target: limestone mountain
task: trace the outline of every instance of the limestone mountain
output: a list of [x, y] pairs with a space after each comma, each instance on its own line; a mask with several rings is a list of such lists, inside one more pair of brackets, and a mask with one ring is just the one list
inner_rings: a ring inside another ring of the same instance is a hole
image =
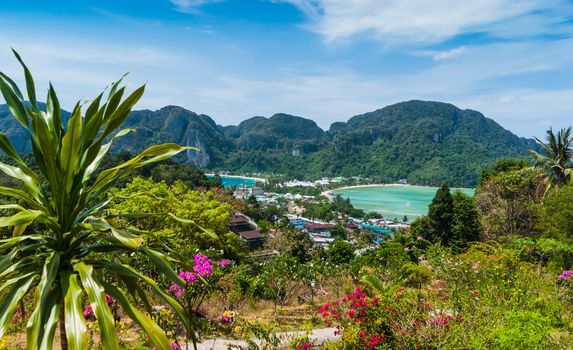
[[224, 129], [226, 137], [234, 143], [237, 150], [260, 150], [273, 149], [290, 151], [295, 154], [308, 153], [316, 151], [328, 141], [327, 135], [314, 121], [300, 117], [279, 113], [269, 118], [261, 117], [253, 117], [242, 122], [237, 126], [228, 126]]
[[400, 179], [407, 179], [412, 183], [436, 185], [443, 181], [448, 181], [453, 184], [469, 186], [474, 184], [482, 169], [492, 164], [497, 159], [508, 157], [526, 157], [526, 151], [537, 147], [535, 142], [531, 139], [520, 138], [477, 111], [460, 109], [449, 103], [421, 101], [416, 100], [395, 104], [378, 110], [353, 117], [345, 123], [334, 123], [328, 132], [331, 141], [328, 146], [314, 158], [315, 167], [327, 173], [334, 173], [349, 176], [353, 174], [375, 175], [386, 181], [394, 181]]
[[299, 177], [324, 175], [333, 176], [363, 176], [386, 182], [404, 179], [416, 184], [438, 185], [445, 181], [457, 186], [474, 186], [482, 169], [493, 164], [498, 159], [508, 157], [526, 157], [526, 149], [535, 149], [537, 144], [531, 139], [519, 138], [492, 120], [473, 110], [462, 110], [451, 104], [438, 102], [414, 100], [400, 103], [350, 118], [347, 122], [334, 122], [327, 132], [322, 133], [310, 127], [310, 141], [305, 152], [293, 154], [284, 142], [293, 139], [289, 132], [305, 133], [300, 121], [292, 120], [280, 126], [279, 140], [260, 147], [246, 147], [241, 142], [257, 134], [274, 135], [265, 125], [273, 118], [252, 118], [234, 127], [225, 127], [225, 134], [236, 141], [236, 149], [226, 159], [221, 169], [233, 171], [281, 173]]
[[133, 111], [121, 127], [125, 128], [132, 128], [137, 131], [116, 140], [112, 148], [112, 152], [125, 151], [132, 153], [140, 152], [150, 145], [169, 142], [177, 143], [182, 145], [193, 146], [201, 150], [200, 152], [194, 151], [188, 151], [177, 159], [198, 167], [204, 168], [222, 162], [226, 154], [231, 150], [230, 145], [221, 131], [210, 117], [192, 112], [178, 106], [167, 106], [155, 111], [147, 110]]
[[[298, 177], [341, 176], [364, 176], [379, 181], [393, 181], [405, 179], [414, 184], [438, 185], [446, 180], [455, 186], [474, 186], [482, 169], [491, 165], [498, 159], [508, 157], [525, 157], [527, 149], [536, 149], [534, 140], [518, 137], [492, 120], [473, 110], [462, 110], [451, 104], [427, 101], [409, 101], [396, 104], [350, 118], [347, 122], [336, 122], [325, 132], [312, 120], [281, 113], [269, 117], [252, 117], [235, 126], [219, 126], [209, 116], [198, 114], [177, 106], [168, 106], [156, 111], [144, 110], [132, 112], [123, 125], [124, 128], [135, 128], [136, 132], [117, 140], [111, 151], [137, 153], [152, 144], [169, 142], [198, 147], [202, 152], [190, 151], [180, 156], [179, 161], [216, 171], [279, 173]], [[0, 105], [0, 128], [12, 141], [19, 152], [30, 152], [26, 133], [10, 115], [5, 105]]]

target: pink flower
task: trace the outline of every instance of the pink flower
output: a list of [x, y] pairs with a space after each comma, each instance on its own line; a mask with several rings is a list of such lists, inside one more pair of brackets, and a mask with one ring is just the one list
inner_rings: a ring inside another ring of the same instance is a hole
[[566, 281], [568, 280], [573, 281], [573, 271], [569, 270], [566, 270], [562, 272], [562, 274], [557, 277], [558, 281]]
[[176, 344], [178, 343], [172, 342], [171, 345], [172, 350], [181, 350], [181, 349], [180, 345]]
[[106, 302], [108, 305], [109, 306], [113, 305], [114, 303], [115, 305], [116, 299], [107, 294], [105, 296]]
[[222, 259], [222, 260], [217, 262], [216, 265], [220, 267], [225, 267], [231, 264], [231, 260], [227, 259]]
[[193, 268], [194, 271], [198, 273], [201, 277], [205, 277], [211, 275], [212, 273], [211, 261], [206, 255], [198, 253], [194, 257], [195, 266]]
[[94, 317], [94, 313], [92, 308], [91, 305], [88, 305], [84, 308], [83, 313], [85, 319], [86, 317], [86, 319]]

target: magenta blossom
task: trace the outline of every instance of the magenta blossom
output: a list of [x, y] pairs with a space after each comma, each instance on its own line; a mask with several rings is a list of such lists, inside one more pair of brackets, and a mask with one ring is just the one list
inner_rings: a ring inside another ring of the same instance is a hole
[[88, 305], [84, 308], [83, 313], [83, 317], [87, 319], [92, 318], [94, 317], [94, 313], [92, 308], [91, 305]]
[[573, 271], [569, 270], [566, 270], [562, 272], [562, 274], [557, 277], [557, 280], [560, 281], [573, 281]]
[[[180, 345], [176, 344], [178, 343], [172, 342], [171, 345], [170, 344], [172, 350], [181, 350], [181, 349]], [[158, 350], [157, 347], [153, 347], [152, 350]]]
[[206, 255], [198, 253], [194, 257], [195, 267], [194, 265], [193, 270], [199, 274], [199, 276], [204, 277], [211, 275], [213, 273], [211, 265], [211, 261]]
[[106, 295], [105, 297], [107, 305], [110, 306], [114, 304], [115, 304], [116, 300], [116, 299], [107, 294]]
[[222, 259], [222, 260], [217, 262], [216, 265], [219, 267], [225, 267], [231, 264], [231, 260], [227, 259]]

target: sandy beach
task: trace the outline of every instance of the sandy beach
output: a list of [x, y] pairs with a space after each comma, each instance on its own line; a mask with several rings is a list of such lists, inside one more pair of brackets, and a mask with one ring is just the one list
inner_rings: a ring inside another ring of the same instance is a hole
[[[349, 189], [359, 188], [376, 187], [388, 187], [392, 186], [395, 187], [428, 188], [439, 188], [434, 186], [418, 185], [403, 184], [395, 183], [388, 184], [374, 184], [360, 185], [346, 186], [330, 190], [325, 191], [320, 194], [323, 196], [330, 197], [334, 191]], [[454, 187], [456, 188], [451, 188], [452, 190], [456, 189], [469, 190], [475, 190], [471, 188], [462, 188]]]
[[414, 185], [404, 184], [393, 183], [389, 184], [376, 184], [358, 185], [346, 186], [322, 192], [321, 195], [329, 197], [332, 193], [334, 191], [349, 189], [357, 188], [378, 187], [400, 186], [401, 187], [419, 187], [432, 188], [432, 186], [428, 186]]
[[[254, 180], [257, 182], [267, 183], [267, 179], [256, 177], [251, 177], [236, 175], [219, 174], [220, 176], [230, 178], [234, 178], [245, 179]], [[214, 176], [217, 174], [209, 173], [204, 175], [209, 176]]]

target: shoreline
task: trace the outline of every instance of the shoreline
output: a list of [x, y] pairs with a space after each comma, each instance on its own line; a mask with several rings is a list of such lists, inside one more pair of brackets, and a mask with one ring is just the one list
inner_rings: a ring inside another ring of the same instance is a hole
[[[235, 175], [219, 174], [219, 176], [224, 177], [231, 178], [246, 179], [250, 180], [254, 180], [257, 182], [267, 183], [267, 179], [256, 177], [251, 177], [239, 175]], [[209, 176], [213, 176], [213, 177], [218, 174], [209, 173], [204, 174], [209, 177]]]
[[[373, 184], [359, 185], [345, 186], [338, 188], [333, 189], [322, 192], [321, 195], [330, 198], [332, 194], [332, 192], [340, 190], [352, 189], [357, 188], [380, 187], [410, 187], [429, 188], [433, 188], [438, 189], [439, 187], [424, 185], [413, 185], [407, 184], [391, 183], [386, 184]], [[467, 190], [475, 190], [475, 188], [470, 188], [456, 187], [450, 189], [454, 190], [456, 189]]]

